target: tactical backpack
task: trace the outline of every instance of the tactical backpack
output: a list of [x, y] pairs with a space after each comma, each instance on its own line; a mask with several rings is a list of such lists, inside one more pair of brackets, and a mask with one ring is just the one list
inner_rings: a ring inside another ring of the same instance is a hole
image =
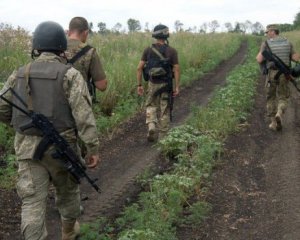
[[155, 48], [153, 44], [150, 48], [149, 53], [148, 51], [147, 61], [144, 66], [143, 71], [143, 77], [145, 81], [151, 80], [153, 79], [168, 80], [172, 71], [171, 66], [169, 59], [164, 57], [167, 47], [168, 46], [164, 45], [160, 48], [160, 51]]

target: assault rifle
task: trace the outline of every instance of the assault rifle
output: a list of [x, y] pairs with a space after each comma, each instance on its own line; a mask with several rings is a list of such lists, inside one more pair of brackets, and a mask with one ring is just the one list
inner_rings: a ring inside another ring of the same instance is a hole
[[90, 78], [87, 82], [87, 85], [89, 93], [92, 99], [93, 104], [94, 103], [97, 103], [96, 88], [94, 81]]
[[299, 92], [300, 92], [300, 88], [298, 87], [296, 82], [293, 77], [296, 77], [292, 69], [291, 69], [277, 56], [270, 51], [266, 50], [265, 49], [262, 53], [263, 57], [268, 61], [270, 61], [274, 63], [275, 67], [279, 70], [277, 74], [276, 74], [274, 78], [277, 82], [281, 74], [284, 74], [285, 78], [291, 82], [297, 90]]
[[[172, 76], [168, 76], [167, 85], [157, 90], [154, 94], [154, 96], [157, 96], [164, 92], [166, 92], [168, 93], [168, 97], [167, 98], [170, 111], [170, 120], [172, 123], [173, 117], [172, 113], [173, 109], [174, 100], [173, 91], [173, 78]], [[170, 73], [169, 75], [171, 75]]]
[[36, 150], [34, 154], [33, 159], [37, 160], [41, 160], [45, 151], [47, 150], [49, 146], [53, 145], [55, 149], [55, 153], [52, 153], [52, 157], [56, 159], [61, 159], [65, 168], [75, 179], [79, 185], [81, 178], [86, 178], [87, 180], [97, 192], [101, 192], [99, 188], [95, 183], [98, 179], [93, 180], [87, 175], [85, 171], [85, 167], [81, 164], [78, 156], [72, 149], [68, 143], [59, 133], [45, 115], [32, 111], [28, 111], [20, 107], [3, 96], [9, 91], [27, 108], [27, 105], [24, 101], [12, 88], [8, 88], [0, 97], [2, 99], [10, 105], [23, 113], [31, 119], [30, 123], [20, 127], [21, 130], [24, 131], [30, 128], [35, 128], [41, 131], [43, 137]]

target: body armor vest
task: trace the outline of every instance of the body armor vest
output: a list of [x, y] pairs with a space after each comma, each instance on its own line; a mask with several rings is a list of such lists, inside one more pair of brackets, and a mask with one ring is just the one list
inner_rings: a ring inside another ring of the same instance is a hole
[[[25, 76], [25, 67], [22, 67], [18, 70], [16, 82], [14, 89], [19, 96], [27, 103], [32, 100], [32, 107], [34, 112], [43, 114], [51, 121], [58, 132], [62, 132], [68, 129], [75, 128], [75, 122], [67, 99], [63, 87], [63, 80], [66, 73], [70, 66], [57, 62], [35, 62], [31, 64], [28, 85], [29, 85], [30, 97], [29, 96], [27, 82]], [[31, 135], [40, 136], [41, 132], [33, 127], [23, 131], [19, 128], [31, 122], [30, 118], [21, 112], [14, 108], [13, 109], [12, 124], [16, 131], [25, 135]], [[13, 96], [13, 102], [19, 106], [24, 107], [17, 98]]]
[[289, 43], [287, 39], [279, 37], [273, 39], [267, 40], [267, 44], [268, 44], [273, 54], [274, 54], [280, 58], [287, 66], [291, 66], [290, 65], [291, 45]]

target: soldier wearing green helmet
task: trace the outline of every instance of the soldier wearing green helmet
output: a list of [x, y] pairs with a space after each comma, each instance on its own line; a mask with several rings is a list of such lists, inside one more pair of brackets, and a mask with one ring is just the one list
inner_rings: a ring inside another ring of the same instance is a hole
[[[144, 77], [148, 82], [148, 90], [146, 98], [146, 123], [148, 127], [148, 132], [147, 137], [148, 141], [152, 142], [164, 136], [169, 129], [171, 112], [172, 105], [169, 100], [179, 94], [179, 89], [180, 71], [177, 51], [169, 45], [168, 39], [169, 37], [169, 30], [167, 26], [160, 24], [154, 27], [152, 34], [152, 38], [157, 39], [155, 43], [145, 49], [137, 68], [137, 91], [138, 95], [143, 95], [144, 91], [142, 83], [142, 77], [144, 72]], [[175, 80], [173, 85], [173, 79]]]
[[[68, 65], [64, 53], [67, 48], [67, 40], [63, 29], [57, 22], [47, 21], [38, 25], [34, 32], [32, 44], [32, 62], [12, 73], [0, 93], [5, 93], [6, 99], [18, 105], [22, 102], [12, 91], [5, 92], [11, 87], [24, 101], [23, 106], [27, 106], [27, 110], [37, 112], [46, 116], [60, 134], [80, 157], [77, 141], [78, 137], [87, 145], [86, 165], [91, 168], [96, 167], [99, 161], [98, 150], [99, 144], [95, 120], [91, 107], [92, 102], [85, 82], [79, 71]], [[62, 160], [53, 155], [53, 146], [49, 147], [43, 154], [41, 159], [35, 159], [34, 154], [42, 139], [41, 133], [34, 127], [22, 131], [22, 126], [28, 125], [28, 117], [5, 101], [0, 100], [0, 121], [12, 126], [16, 130], [15, 141], [15, 151], [18, 163], [18, 171], [17, 192], [22, 201], [22, 210], [21, 229], [22, 239], [29, 240], [42, 240], [47, 239], [46, 223], [45, 219], [47, 198], [50, 181], [54, 185], [56, 197], [56, 205], [61, 216], [62, 230], [62, 240], [74, 240], [80, 231], [79, 224], [77, 220], [80, 214], [80, 195], [78, 183], [65, 167]]]

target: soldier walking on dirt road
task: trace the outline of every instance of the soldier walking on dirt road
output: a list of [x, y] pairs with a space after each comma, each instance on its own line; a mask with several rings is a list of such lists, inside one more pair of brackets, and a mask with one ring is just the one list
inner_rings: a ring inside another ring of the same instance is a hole
[[278, 74], [279, 70], [272, 61], [267, 61], [264, 57], [262, 53], [265, 50], [269, 51], [273, 54], [277, 56], [286, 66], [291, 66], [291, 61], [299, 61], [300, 59], [299, 54], [295, 52], [293, 46], [286, 38], [279, 36], [279, 30], [277, 25], [273, 24], [267, 26], [266, 33], [268, 39], [262, 43], [260, 50], [256, 58], [257, 62], [261, 64], [265, 64], [266, 83], [267, 103], [267, 116], [270, 117], [271, 122], [268, 127], [272, 130], [278, 131], [282, 129], [282, 125], [283, 115], [286, 109], [288, 104], [288, 100], [290, 96], [289, 82], [286, 78], [284, 74]]
[[22, 201], [21, 226], [22, 237], [26, 240], [43, 240], [47, 239], [46, 221], [45, 220], [48, 190], [50, 182], [54, 184], [56, 197], [56, 205], [61, 216], [63, 240], [74, 240], [80, 233], [79, 224], [77, 220], [80, 214], [80, 193], [78, 184], [73, 176], [63, 164], [64, 160], [58, 155], [53, 154], [54, 148], [52, 143], [41, 155], [41, 159], [36, 160], [34, 156], [42, 140], [41, 132], [35, 127], [25, 128], [31, 118], [10, 105], [10, 101], [17, 105], [21, 104], [26, 110], [35, 112], [44, 115], [52, 123], [54, 127], [67, 142], [73, 150], [80, 156], [77, 142], [78, 137], [87, 145], [87, 152], [86, 165], [91, 168], [96, 167], [100, 161], [98, 153], [99, 144], [95, 120], [91, 107], [92, 103], [85, 81], [79, 71], [67, 64], [64, 55], [67, 45], [67, 40], [63, 28], [57, 23], [49, 21], [38, 25], [34, 31], [32, 49], [32, 57], [34, 61], [12, 73], [1, 92], [7, 101], [0, 100], [0, 121], [9, 124], [11, 123], [16, 131], [14, 147], [18, 163], [18, 171], [17, 192]]
[[[173, 98], [179, 94], [179, 85], [180, 75], [178, 55], [176, 50], [168, 45], [169, 30], [167, 26], [160, 24], [153, 29], [152, 37], [156, 39], [156, 43], [153, 44], [145, 49], [137, 68], [137, 91], [139, 95], [143, 95], [144, 91], [142, 83], [142, 76], [144, 73], [144, 77], [148, 82], [148, 90], [146, 100], [146, 123], [148, 126], [147, 140], [151, 142], [156, 141], [158, 137], [163, 137], [169, 129], [169, 126], [172, 112]], [[175, 80], [175, 85], [173, 88], [173, 77]]]
[[68, 43], [66, 53], [66, 55], [70, 63], [72, 63], [75, 68], [80, 71], [84, 79], [87, 83], [90, 94], [92, 96], [93, 102], [96, 102], [96, 95], [95, 88], [101, 91], [105, 91], [107, 87], [107, 81], [105, 73], [99, 57], [97, 53], [95, 48], [87, 44], [87, 40], [89, 33], [89, 27], [88, 23], [86, 19], [82, 17], [75, 17], [71, 19], [69, 24], [68, 37]]

